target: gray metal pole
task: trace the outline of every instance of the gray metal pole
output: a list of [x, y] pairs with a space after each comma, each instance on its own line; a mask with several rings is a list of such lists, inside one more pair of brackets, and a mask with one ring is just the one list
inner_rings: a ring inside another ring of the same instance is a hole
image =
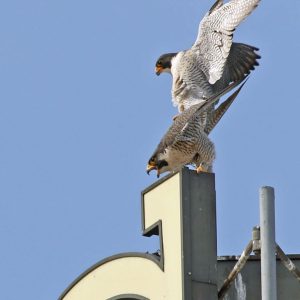
[[181, 188], [182, 238], [183, 259], [184, 289], [184, 300], [217, 300], [217, 241], [216, 218], [216, 205], [215, 182], [215, 178], [214, 174], [208, 173], [202, 173], [198, 174], [194, 171], [184, 168], [181, 172]]
[[274, 188], [266, 186], [260, 189], [260, 211], [261, 245], [261, 282], [262, 300], [277, 300], [277, 294], [276, 271], [276, 254], [275, 231], [275, 208], [274, 201], [275, 203]]

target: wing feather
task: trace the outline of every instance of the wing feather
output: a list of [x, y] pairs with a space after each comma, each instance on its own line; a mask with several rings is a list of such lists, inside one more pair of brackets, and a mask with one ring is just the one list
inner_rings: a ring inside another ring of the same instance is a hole
[[235, 29], [257, 6], [260, 0], [233, 0], [221, 6], [221, 1], [217, 1], [208, 13], [204, 17], [199, 26], [198, 36], [193, 48], [204, 65], [203, 70], [210, 84], [213, 84], [221, 78], [227, 58], [229, 54], [232, 42], [233, 33]]

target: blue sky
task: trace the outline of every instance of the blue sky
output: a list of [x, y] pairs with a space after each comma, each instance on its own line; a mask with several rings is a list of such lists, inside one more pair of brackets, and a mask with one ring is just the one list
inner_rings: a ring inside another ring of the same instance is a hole
[[[0, 267], [0, 299], [13, 300], [21, 298], [48, 300], [57, 298], [69, 283], [83, 271], [106, 256], [125, 251], [156, 251], [157, 239], [141, 237], [140, 202], [140, 191], [156, 180], [154, 174], [147, 176], [145, 172], [146, 162], [177, 111], [171, 104], [171, 77], [167, 75], [157, 77], [154, 73], [154, 64], [160, 54], [189, 48], [196, 38], [199, 22], [213, 2], [205, 0], [162, 0], [57, 1], [11, 0], [0, 3], [0, 187]], [[285, 1], [262, 1], [259, 7], [236, 31], [234, 40], [260, 47], [261, 66], [253, 73], [234, 104], [215, 129], [211, 136], [216, 145], [217, 157], [215, 164], [218, 219], [218, 254], [240, 254], [251, 237], [251, 228], [259, 222], [258, 188], [263, 185], [275, 186], [276, 192], [276, 216], [277, 240], [286, 253], [300, 253], [300, 203], [300, 161], [299, 120], [300, 102], [298, 94], [300, 41], [300, 2], [295, 0]]]

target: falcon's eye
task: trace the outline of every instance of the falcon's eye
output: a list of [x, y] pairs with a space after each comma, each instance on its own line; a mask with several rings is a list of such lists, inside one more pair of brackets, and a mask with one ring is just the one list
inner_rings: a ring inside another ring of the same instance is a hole
[[155, 160], [153, 156], [150, 160], [150, 162], [155, 162]]
[[160, 59], [157, 63], [157, 65], [162, 65], [162, 61]]

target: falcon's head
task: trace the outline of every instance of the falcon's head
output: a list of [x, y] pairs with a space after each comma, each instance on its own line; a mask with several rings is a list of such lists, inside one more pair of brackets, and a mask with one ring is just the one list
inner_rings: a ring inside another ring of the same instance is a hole
[[156, 75], [160, 75], [162, 72], [166, 72], [170, 73], [171, 71], [171, 66], [172, 66], [171, 62], [173, 58], [178, 54], [176, 53], [166, 53], [168, 54], [164, 54], [159, 57], [156, 63], [155, 68]]
[[159, 155], [155, 154], [150, 158], [148, 162], [146, 171], [148, 175], [153, 170], [157, 170], [157, 176], [159, 179], [160, 174], [165, 172], [169, 171], [169, 166], [168, 162], [164, 159], [160, 158]]

